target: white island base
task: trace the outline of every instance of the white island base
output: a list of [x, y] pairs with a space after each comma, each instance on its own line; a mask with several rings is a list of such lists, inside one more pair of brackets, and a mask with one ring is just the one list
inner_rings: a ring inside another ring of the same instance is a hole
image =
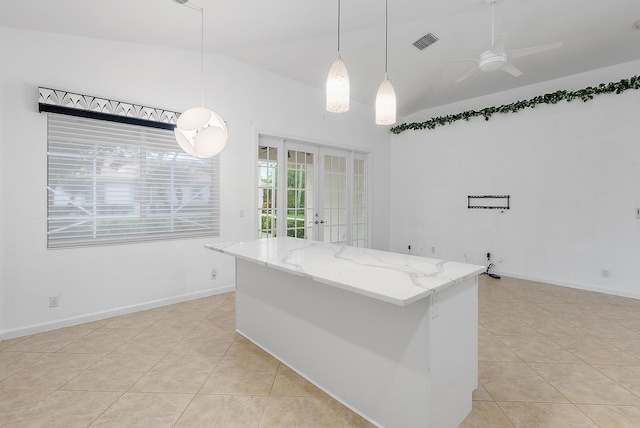
[[406, 304], [390, 302], [366, 295], [356, 288], [338, 287], [330, 281], [268, 263], [263, 260], [253, 260], [245, 254], [221, 247], [207, 246], [211, 249], [236, 256], [236, 327], [238, 332], [265, 350], [330, 395], [377, 426], [390, 428], [457, 427], [471, 410], [473, 392], [477, 384], [477, 265], [465, 277], [434, 288], [428, 295]]

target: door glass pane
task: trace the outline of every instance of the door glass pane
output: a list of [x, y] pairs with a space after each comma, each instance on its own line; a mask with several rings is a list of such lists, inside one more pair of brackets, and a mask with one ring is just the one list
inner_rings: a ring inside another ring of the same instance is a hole
[[314, 218], [313, 209], [313, 192], [314, 154], [302, 151], [288, 150], [287, 157], [287, 222], [286, 226], [287, 236], [309, 239], [313, 237]]
[[366, 197], [365, 174], [365, 160], [361, 159], [355, 158], [353, 162], [353, 183], [352, 206], [351, 245], [358, 247], [367, 247], [366, 224]]
[[347, 220], [347, 212], [346, 208], [342, 208], [338, 210], [338, 216], [339, 214], [338, 220], [339, 224], [346, 224]]
[[[325, 166], [324, 199], [325, 241], [336, 243], [347, 243], [346, 231], [347, 227], [347, 184], [346, 157], [339, 156], [325, 155], [324, 160]], [[330, 232], [326, 233], [327, 228]]]
[[277, 224], [277, 177], [278, 173], [277, 154], [277, 148], [266, 146], [259, 146], [258, 149], [258, 216], [258, 234], [259, 238], [266, 237], [276, 236]]

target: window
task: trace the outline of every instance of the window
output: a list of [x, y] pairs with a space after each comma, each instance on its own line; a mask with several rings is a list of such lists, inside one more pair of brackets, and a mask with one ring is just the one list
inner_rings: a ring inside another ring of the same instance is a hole
[[205, 236], [219, 236], [219, 157], [207, 159], [192, 158], [180, 149], [171, 130], [134, 125], [52, 113], [48, 114], [48, 247], [53, 248], [133, 242]]

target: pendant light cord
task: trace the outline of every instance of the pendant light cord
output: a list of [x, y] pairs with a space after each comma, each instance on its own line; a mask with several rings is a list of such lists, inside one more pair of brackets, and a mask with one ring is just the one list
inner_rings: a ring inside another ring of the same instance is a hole
[[388, 0], [385, 0], [385, 80], [388, 79]]
[[338, 15], [337, 34], [337, 48], [338, 56], [340, 56], [340, 33], [341, 13], [341, 2], [342, 1], [338, 0]]
[[204, 107], [204, 80], [205, 82], [204, 75], [204, 8], [199, 7], [188, 3], [180, 3], [184, 6], [196, 11], [200, 12], [201, 16], [201, 76], [201, 107]]
[[493, 49], [493, 47], [495, 43], [495, 22], [494, 13], [495, 1], [491, 3], [491, 22], [492, 32], [491, 37], [492, 35], [491, 45]]
[[201, 107], [205, 108], [204, 107], [204, 9], [202, 8], [200, 9], [201, 15]]

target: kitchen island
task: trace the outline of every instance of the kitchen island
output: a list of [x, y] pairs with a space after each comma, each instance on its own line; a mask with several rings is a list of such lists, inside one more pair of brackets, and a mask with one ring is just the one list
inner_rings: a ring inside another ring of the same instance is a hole
[[477, 275], [485, 269], [481, 266], [292, 238], [269, 238], [247, 242], [207, 245], [207, 249], [236, 257], [236, 330], [349, 408], [382, 428], [457, 427], [471, 409], [472, 393], [477, 386]]

